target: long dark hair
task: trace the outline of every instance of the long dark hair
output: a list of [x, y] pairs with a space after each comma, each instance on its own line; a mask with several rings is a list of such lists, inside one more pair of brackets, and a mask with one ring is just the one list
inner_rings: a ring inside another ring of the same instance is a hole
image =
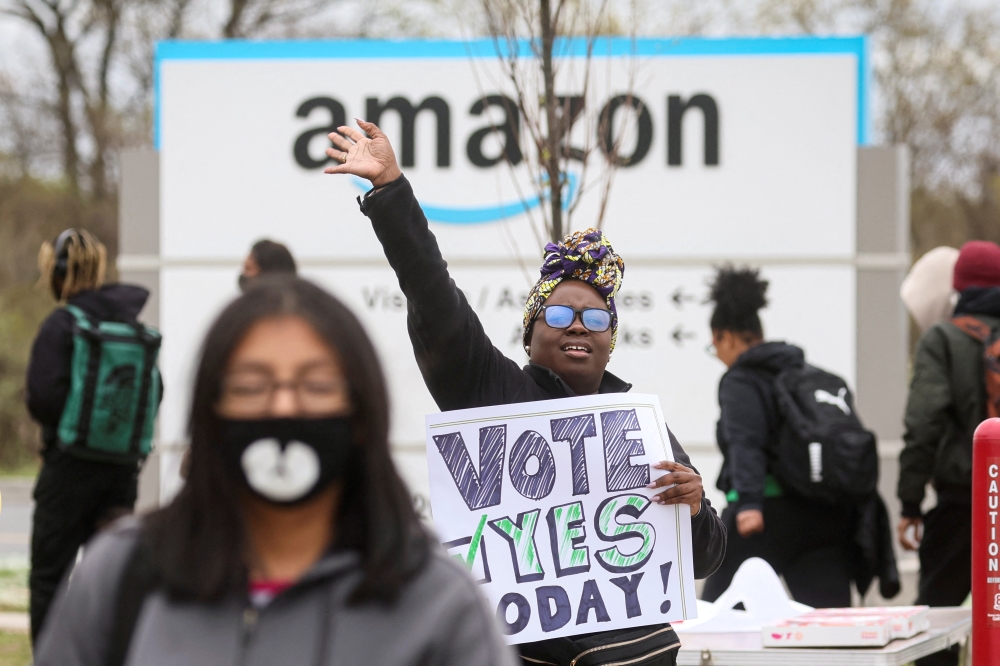
[[346, 480], [336, 524], [337, 546], [359, 550], [364, 576], [350, 597], [351, 604], [373, 599], [391, 601], [404, 583], [426, 562], [429, 542], [406, 489], [391, 460], [388, 441], [389, 405], [384, 377], [373, 345], [356, 316], [337, 299], [311, 282], [285, 275], [257, 279], [251, 289], [229, 304], [215, 320], [204, 341], [195, 381], [189, 424], [191, 466], [185, 486], [168, 506], [148, 516], [144, 533], [149, 556], [167, 592], [176, 597], [212, 602], [246, 588], [248, 541], [239, 503], [240, 485], [226, 470], [218, 443], [219, 421], [215, 408], [221, 394], [221, 381], [232, 352], [253, 325], [264, 318], [294, 315], [308, 321], [327, 344], [337, 351], [345, 377], [350, 381], [355, 412], [352, 417], [356, 444], [359, 448], [360, 473]]
[[752, 269], [748, 267], [737, 268], [729, 263], [717, 269], [714, 279], [710, 284], [710, 293], [708, 301], [715, 303], [710, 322], [712, 331], [730, 331], [740, 335], [749, 341], [763, 339], [763, 331], [758, 312], [768, 304], [766, 294], [769, 282], [761, 279], [759, 269]]

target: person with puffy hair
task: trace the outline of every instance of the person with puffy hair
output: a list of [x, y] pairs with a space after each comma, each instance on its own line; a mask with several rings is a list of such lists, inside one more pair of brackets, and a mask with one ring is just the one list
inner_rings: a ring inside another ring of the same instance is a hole
[[[429, 391], [440, 409], [449, 410], [626, 391], [632, 386], [606, 370], [616, 339], [619, 321], [615, 300], [626, 266], [603, 233], [594, 229], [571, 233], [559, 242], [546, 245], [540, 277], [528, 296], [523, 319], [523, 344], [530, 362], [522, 368], [493, 345], [475, 312], [449, 274], [447, 266], [408, 180], [402, 175], [385, 134], [372, 123], [358, 121], [365, 134], [344, 126], [329, 136], [335, 146], [327, 154], [341, 164], [326, 169], [327, 173], [351, 174], [370, 180], [374, 188], [358, 200], [369, 219], [407, 299], [407, 324], [417, 361]], [[664, 666], [675, 663], [678, 640], [668, 624], [592, 633], [519, 645], [524, 663], [567, 665], [598, 649], [607, 661], [639, 657], [645, 666]], [[673, 434], [669, 435], [675, 462], [664, 461], [655, 466], [667, 473], [653, 483], [665, 490], [652, 498], [658, 503], [690, 505], [695, 577], [704, 578], [716, 570], [725, 552], [726, 535], [719, 518], [704, 495], [702, 480]]]
[[[987, 396], [984, 384], [983, 342], [975, 333], [978, 327], [987, 338], [1000, 329], [1000, 246], [988, 241], [971, 241], [962, 246], [953, 270], [952, 287], [959, 296], [952, 318], [936, 323], [926, 330], [917, 346], [904, 421], [904, 447], [900, 454], [900, 471], [897, 494], [902, 504], [902, 516], [898, 527], [900, 544], [907, 550], [919, 550], [920, 576], [917, 603], [932, 606], [960, 606], [971, 590], [971, 500], [972, 440], [975, 429], [987, 416]], [[920, 666], [958, 664], [958, 650], [946, 650], [917, 661]], [[928, 483], [932, 483], [936, 492], [937, 504], [925, 514], [922, 507]]]
[[852, 516], [851, 507], [833, 506], [788, 495], [769, 468], [769, 456], [778, 437], [781, 423], [774, 384], [776, 376], [784, 370], [805, 365], [804, 350], [784, 342], [766, 341], [758, 312], [767, 305], [768, 282], [760, 278], [759, 270], [726, 266], [717, 270], [708, 299], [715, 304], [710, 321], [714, 353], [728, 367], [719, 384], [720, 417], [717, 426], [717, 441], [724, 459], [716, 487], [726, 494], [728, 505], [721, 514], [729, 535], [727, 554], [719, 570], [706, 581], [702, 598], [714, 602], [729, 586], [739, 566], [749, 557], [761, 557], [784, 579], [796, 601], [815, 607], [850, 607]]

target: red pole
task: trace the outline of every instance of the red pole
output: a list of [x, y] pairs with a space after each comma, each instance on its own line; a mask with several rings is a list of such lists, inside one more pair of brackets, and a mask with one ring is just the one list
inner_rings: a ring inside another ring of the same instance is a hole
[[991, 418], [980, 424], [975, 433], [973, 448], [972, 527], [972, 637], [972, 665], [977, 666], [1000, 664], [1000, 418]]

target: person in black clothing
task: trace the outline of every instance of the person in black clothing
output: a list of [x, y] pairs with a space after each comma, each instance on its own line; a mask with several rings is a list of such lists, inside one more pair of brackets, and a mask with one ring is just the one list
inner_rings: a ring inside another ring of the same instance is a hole
[[717, 439], [724, 460], [716, 486], [727, 495], [728, 504], [721, 516], [729, 534], [727, 553], [720, 569], [707, 580], [702, 598], [713, 602], [728, 588], [738, 567], [751, 556], [765, 559], [786, 582], [795, 600], [814, 607], [850, 607], [852, 516], [850, 508], [825, 505], [785, 495], [777, 480], [769, 473], [768, 452], [778, 433], [779, 421], [773, 380], [781, 370], [805, 364], [802, 349], [782, 342], [765, 342], [758, 311], [766, 305], [767, 282], [760, 279], [758, 270], [720, 268], [711, 287], [710, 301], [716, 303], [711, 319], [713, 343], [718, 358], [729, 368], [719, 383], [720, 418], [717, 425]]
[[244, 260], [241, 273], [238, 279], [238, 283], [241, 291], [245, 291], [255, 277], [266, 274], [280, 273], [297, 275], [297, 267], [294, 257], [285, 245], [268, 239], [261, 239], [253, 245], [250, 252]]
[[[531, 363], [522, 368], [494, 347], [462, 291], [455, 284], [408, 181], [400, 171], [388, 139], [374, 124], [358, 121], [368, 136], [345, 126], [329, 136], [338, 150], [328, 148], [328, 154], [342, 164], [327, 169], [326, 173], [348, 173], [369, 179], [374, 187], [359, 201], [363, 213], [367, 215], [407, 298], [407, 327], [424, 380], [440, 410], [451, 410], [630, 390], [631, 385], [606, 371], [618, 325], [612, 299], [620, 279], [620, 266], [605, 239], [597, 231], [590, 259], [617, 277], [614, 286], [598, 279], [590, 283], [566, 276], [553, 288], [545, 274], [529, 298], [525, 321], [524, 339]], [[658, 463], [658, 468], [670, 472], [656, 482], [658, 487], [676, 484], [653, 498], [660, 503], [691, 505], [695, 577], [705, 578], [719, 566], [725, 552], [726, 534], [721, 522], [704, 495], [701, 478], [672, 433], [670, 439], [675, 462]], [[583, 635], [567, 639], [552, 639], [519, 647], [529, 663], [568, 663]], [[657, 627], [644, 627], [638, 632], [631, 630], [593, 634], [599, 644], [643, 638]], [[566, 305], [576, 311], [567, 327], [551, 324], [543, 306]], [[660, 661], [643, 661], [650, 665], [672, 663], [673, 652], [664, 652]], [[590, 310], [604, 312], [601, 323], [586, 318]], [[581, 266], [581, 271], [592, 277], [597, 268]], [[553, 243], [546, 251], [561, 252]]]
[[[136, 464], [119, 464], [86, 460], [61, 451], [57, 446], [57, 430], [70, 390], [74, 317], [61, 306], [50, 314], [41, 326], [33, 344], [26, 380], [26, 403], [31, 416], [41, 425], [43, 462], [34, 490], [35, 505], [31, 540], [30, 613], [32, 640], [37, 639], [59, 583], [76, 559], [78, 550], [102, 526], [119, 516], [132, 511], [137, 493], [138, 468]], [[75, 305], [97, 320], [134, 321], [148, 299], [148, 291], [140, 287], [120, 284], [103, 284], [106, 261], [106, 249], [94, 236], [83, 230], [68, 229], [53, 243], [44, 244], [38, 258], [43, 281], [59, 303]]]

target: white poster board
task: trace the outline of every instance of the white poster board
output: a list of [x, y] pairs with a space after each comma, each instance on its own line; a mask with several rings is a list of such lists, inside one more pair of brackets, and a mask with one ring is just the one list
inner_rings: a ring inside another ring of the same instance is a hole
[[426, 416], [427, 454], [433, 522], [445, 547], [470, 568], [497, 615], [510, 643], [525, 643], [549, 638], [695, 618], [696, 613], [689, 506], [657, 505], [648, 499], [663, 489], [649, 490], [645, 485], [666, 473], [649, 466], [672, 457], [659, 399], [654, 395], [615, 394], [552, 400], [438, 413]]

